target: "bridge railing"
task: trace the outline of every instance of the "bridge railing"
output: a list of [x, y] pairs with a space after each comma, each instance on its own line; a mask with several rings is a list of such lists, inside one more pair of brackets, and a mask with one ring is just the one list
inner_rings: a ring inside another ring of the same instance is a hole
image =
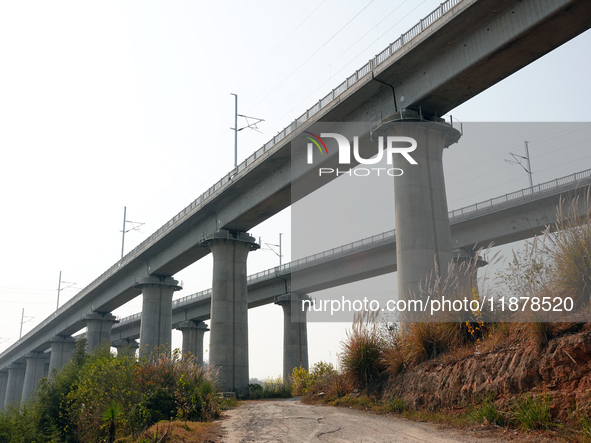
[[309, 266], [316, 265], [325, 261], [331, 260], [340, 255], [348, 254], [354, 251], [360, 251], [374, 247], [378, 244], [392, 241], [395, 237], [395, 230], [385, 232], [375, 235], [312, 255], [296, 260], [286, 264], [250, 275], [248, 278], [249, 283], [262, 279], [266, 279], [270, 277], [274, 277], [292, 272]]
[[[177, 222], [203, 205], [208, 198], [223, 186], [231, 182], [237, 173], [241, 172], [263, 155], [300, 125], [304, 123], [320, 110], [334, 101], [349, 88], [409, 42], [434, 23], [463, 0], [447, 0], [391, 44], [383, 51], [371, 59], [351, 76], [346, 79], [329, 94], [315, 104], [288, 126], [281, 131], [258, 150], [208, 189], [188, 206], [181, 211], [116, 263], [94, 280], [75, 296], [63, 305], [54, 315], [56, 315], [65, 310], [78, 301], [121, 267], [132, 261], [139, 253], [172, 228]], [[49, 317], [46, 321], [50, 321]]]
[[262, 278], [266, 278], [270, 276], [276, 276], [284, 274], [290, 273], [292, 264], [287, 262], [286, 264], [265, 270], [248, 276], [247, 280], [249, 283], [257, 280]]
[[455, 210], [449, 212], [449, 218], [460, 217], [478, 210], [514, 200], [520, 199], [527, 196], [533, 196], [547, 190], [556, 189], [566, 184], [571, 184], [586, 178], [591, 178], [591, 169], [586, 170], [543, 183], [511, 193], [510, 193], [465, 207]]
[[141, 312], [140, 312], [127, 317], [121, 318], [119, 319], [119, 323], [116, 324], [119, 326], [124, 325], [135, 321], [141, 319]]
[[194, 294], [188, 295], [189, 296], [182, 297], [173, 301], [173, 306], [177, 306], [196, 299], [203, 298], [211, 297], [211, 289], [207, 289]]

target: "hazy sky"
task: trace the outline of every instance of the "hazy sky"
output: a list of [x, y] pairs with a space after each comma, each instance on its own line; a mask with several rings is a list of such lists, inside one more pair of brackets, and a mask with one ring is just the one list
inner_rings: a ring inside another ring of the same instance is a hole
[[[244, 129], [239, 135], [239, 162], [251, 154], [359, 67], [439, 5], [440, 0], [339, 2], [305, 0], [297, 2], [100, 1], [2, 2], [0, 6], [0, 145], [3, 154], [0, 228], [4, 235], [0, 264], [4, 276], [0, 284], [1, 319], [0, 326], [0, 352], [18, 340], [22, 308], [25, 312], [24, 334], [55, 310], [59, 271], [64, 281], [76, 284], [61, 292], [60, 306], [120, 258], [123, 206], [127, 206], [127, 219], [145, 223], [140, 231], [126, 234], [127, 253], [233, 168], [233, 93], [239, 94], [239, 113], [264, 119], [259, 125], [260, 133]], [[591, 35], [587, 32], [451, 112], [460, 121], [573, 121], [570, 133], [586, 129], [591, 121], [591, 89], [589, 85]], [[524, 171], [503, 161], [511, 152], [522, 153], [523, 141], [517, 138], [513, 144], [480, 151], [476, 145], [466, 154], [445, 153], [449, 208], [453, 209], [528, 186]], [[282, 312], [276, 305], [250, 310], [250, 374], [259, 378], [280, 375], [282, 366]], [[557, 136], [531, 142], [530, 148], [535, 183], [591, 167], [591, 151], [584, 138], [570, 143]], [[310, 361], [335, 360], [347, 324], [309, 324]], [[290, 259], [290, 216], [288, 210], [250, 231], [266, 243], [277, 244], [283, 232], [284, 263]], [[178, 273], [185, 287], [178, 297], [211, 287], [211, 257]], [[278, 265], [278, 256], [265, 248], [250, 255], [249, 274]], [[114, 313], [124, 317], [142, 309], [140, 297]], [[179, 333], [174, 332], [175, 345], [180, 345]]]

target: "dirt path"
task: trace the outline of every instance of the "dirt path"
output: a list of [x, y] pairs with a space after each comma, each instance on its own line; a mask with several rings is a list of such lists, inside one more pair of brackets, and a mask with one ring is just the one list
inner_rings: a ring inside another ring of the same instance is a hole
[[477, 438], [454, 430], [442, 429], [436, 425], [412, 422], [402, 418], [378, 416], [351, 409], [301, 404], [299, 401], [254, 401], [245, 403], [238, 408], [226, 412], [227, 418], [222, 421], [223, 442], [232, 443], [254, 442], [258, 443], [277, 442], [353, 442], [376, 443], [393, 442], [466, 443], [471, 442], [486, 443], [499, 442], [498, 438], [494, 439]]

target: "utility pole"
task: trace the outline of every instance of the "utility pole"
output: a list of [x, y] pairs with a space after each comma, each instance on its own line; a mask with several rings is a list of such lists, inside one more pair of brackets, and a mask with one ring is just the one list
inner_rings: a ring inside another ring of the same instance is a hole
[[22, 311], [21, 322], [19, 336], [19, 341], [22, 337], [22, 333], [23, 323], [25, 322], [25, 318], [28, 319], [26, 321], [28, 321], [34, 317], [26, 317], [24, 316], [24, 312], [25, 310], [23, 307]]
[[529, 178], [530, 187], [534, 188], [533, 187], [533, 180], [532, 175], [533, 175], [530, 162], [530, 158], [528, 146], [528, 141], [524, 141], [527, 163], [527, 170]]
[[19, 341], [22, 337], [22, 330], [24, 319], [24, 309], [23, 307], [22, 312], [20, 328], [19, 337]]
[[58, 310], [59, 306], [60, 293], [62, 289], [61, 285], [63, 283], [69, 286], [64, 286], [64, 290], [74, 286], [77, 283], [71, 282], [62, 281], [61, 277], [62, 275], [62, 271], [59, 272], [59, 277], [57, 293], [57, 298], [56, 311]]
[[121, 255], [121, 259], [123, 258], [124, 254], [124, 244], [126, 229], [125, 231], [126, 225], [126, 206], [124, 206], [123, 228], [122, 231], [122, 242]]
[[[515, 160], [509, 160], [505, 159], [505, 162], [512, 164], [517, 164], [521, 166], [525, 170], [528, 175], [530, 188], [533, 188], [533, 174], [531, 168], [530, 158], [528, 145], [528, 141], [524, 141], [525, 150], [526, 156], [523, 156], [511, 153], [510, 154]], [[520, 160], [526, 160], [527, 164], [527, 167], [522, 164]]]
[[282, 233], [279, 233], [279, 265], [281, 268], [282, 264]]
[[235, 133], [234, 154], [234, 168], [237, 168], [237, 143], [238, 127], [237, 123], [238, 115], [238, 98], [237, 94], [231, 93], [231, 95], [234, 95], [235, 99], [235, 124], [233, 129]]
[[56, 311], [58, 310], [59, 306], [59, 301], [61, 286], [61, 277], [62, 273], [60, 270], [59, 275], [59, 277], [57, 293], [57, 298]]
[[[282, 256], [283, 258], [282, 251], [282, 233], [279, 233], [279, 244], [273, 244], [265, 243], [269, 248], [269, 249], [277, 255], [278, 255], [279, 259], [279, 265], [281, 268], [282, 264]], [[278, 253], [271, 247], [278, 247], [279, 249], [279, 253]]]
[[[238, 132], [244, 129], [249, 128], [260, 132], [256, 124], [265, 120], [261, 119], [244, 115], [238, 114], [238, 97], [236, 93], [231, 93], [235, 98], [235, 112], [234, 127], [229, 129], [233, 129], [235, 134], [234, 141], [234, 168], [237, 169], [237, 140]], [[239, 128], [237, 122], [239, 116], [245, 118], [247, 122], [247, 126]], [[252, 123], [249, 122], [249, 119], [256, 120]]]
[[[134, 230], [139, 231], [139, 227], [145, 224], [146, 223], [140, 222], [135, 222], [127, 220], [126, 219], [126, 207], [124, 206], [123, 228], [121, 232], [122, 232], [122, 238], [121, 259], [122, 259], [124, 255], [124, 243], [126, 231], [127, 232]], [[126, 224], [129, 223], [133, 226], [130, 229], [126, 230]]]

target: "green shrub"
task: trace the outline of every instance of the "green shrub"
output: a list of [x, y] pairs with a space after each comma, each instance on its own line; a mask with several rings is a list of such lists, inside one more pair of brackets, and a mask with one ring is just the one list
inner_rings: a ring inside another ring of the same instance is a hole
[[53, 372], [48, 379], [42, 380], [34, 398], [21, 408], [6, 408], [0, 415], [0, 443], [64, 443], [106, 441], [113, 441], [116, 436], [120, 438], [131, 434], [136, 436], [151, 425], [161, 420], [179, 419], [197, 421], [204, 421], [219, 417], [220, 412], [219, 403], [212, 384], [216, 374], [198, 364], [195, 358], [181, 358], [178, 352], [173, 353], [172, 357], [160, 356], [137, 362], [134, 358], [112, 356], [108, 347], [99, 348], [89, 356], [85, 354], [86, 341], [80, 339], [73, 357], [60, 372]]
[[249, 398], [252, 399], [258, 399], [263, 398], [263, 396], [264, 390], [262, 385], [257, 383], [253, 383], [255, 384], [249, 384]]
[[220, 412], [219, 405], [216, 399], [215, 390], [212, 382], [205, 377], [206, 373], [202, 367], [197, 367], [192, 371], [181, 374], [178, 383], [175, 394], [175, 400], [177, 413], [177, 417], [185, 421], [205, 421], [214, 419], [220, 416]]
[[158, 422], [164, 420], [169, 420], [177, 415], [174, 395], [167, 389], [156, 386], [146, 391], [145, 391], [138, 402], [132, 406], [129, 419], [134, 431], [145, 429]]
[[259, 384], [249, 384], [249, 394], [251, 399], [270, 398], [290, 398], [292, 395], [292, 386], [284, 381], [282, 377], [272, 378], [271, 377], [264, 380], [261, 385]]
[[311, 380], [310, 375], [305, 368], [300, 367], [293, 369], [291, 379], [292, 377], [292, 390], [294, 395], [303, 395], [308, 391]]
[[41, 442], [48, 441], [49, 436], [45, 435], [37, 426], [38, 420], [38, 414], [34, 409], [26, 405], [19, 409], [13, 407], [9, 407], [0, 413], [0, 443], [20, 443]]
[[140, 401], [141, 397], [138, 385], [134, 377], [134, 371], [137, 363], [129, 358], [114, 357], [108, 347], [101, 347], [91, 354], [79, 371], [78, 379], [73, 389], [66, 395], [65, 400], [69, 403], [67, 412], [71, 420], [76, 423], [76, 436], [83, 441], [98, 441], [107, 436], [108, 428], [101, 416], [111, 403], [118, 403], [125, 412], [118, 422], [118, 431], [126, 433], [131, 433], [129, 412], [132, 406]]
[[292, 391], [294, 395], [305, 395], [309, 390], [311, 385], [337, 373], [332, 363], [320, 361], [315, 363], [310, 372], [303, 368], [294, 368], [291, 379], [292, 379]]
[[332, 364], [333, 363], [320, 361], [315, 363], [310, 372], [311, 381], [314, 382], [319, 380], [327, 376], [329, 376], [337, 372]]

